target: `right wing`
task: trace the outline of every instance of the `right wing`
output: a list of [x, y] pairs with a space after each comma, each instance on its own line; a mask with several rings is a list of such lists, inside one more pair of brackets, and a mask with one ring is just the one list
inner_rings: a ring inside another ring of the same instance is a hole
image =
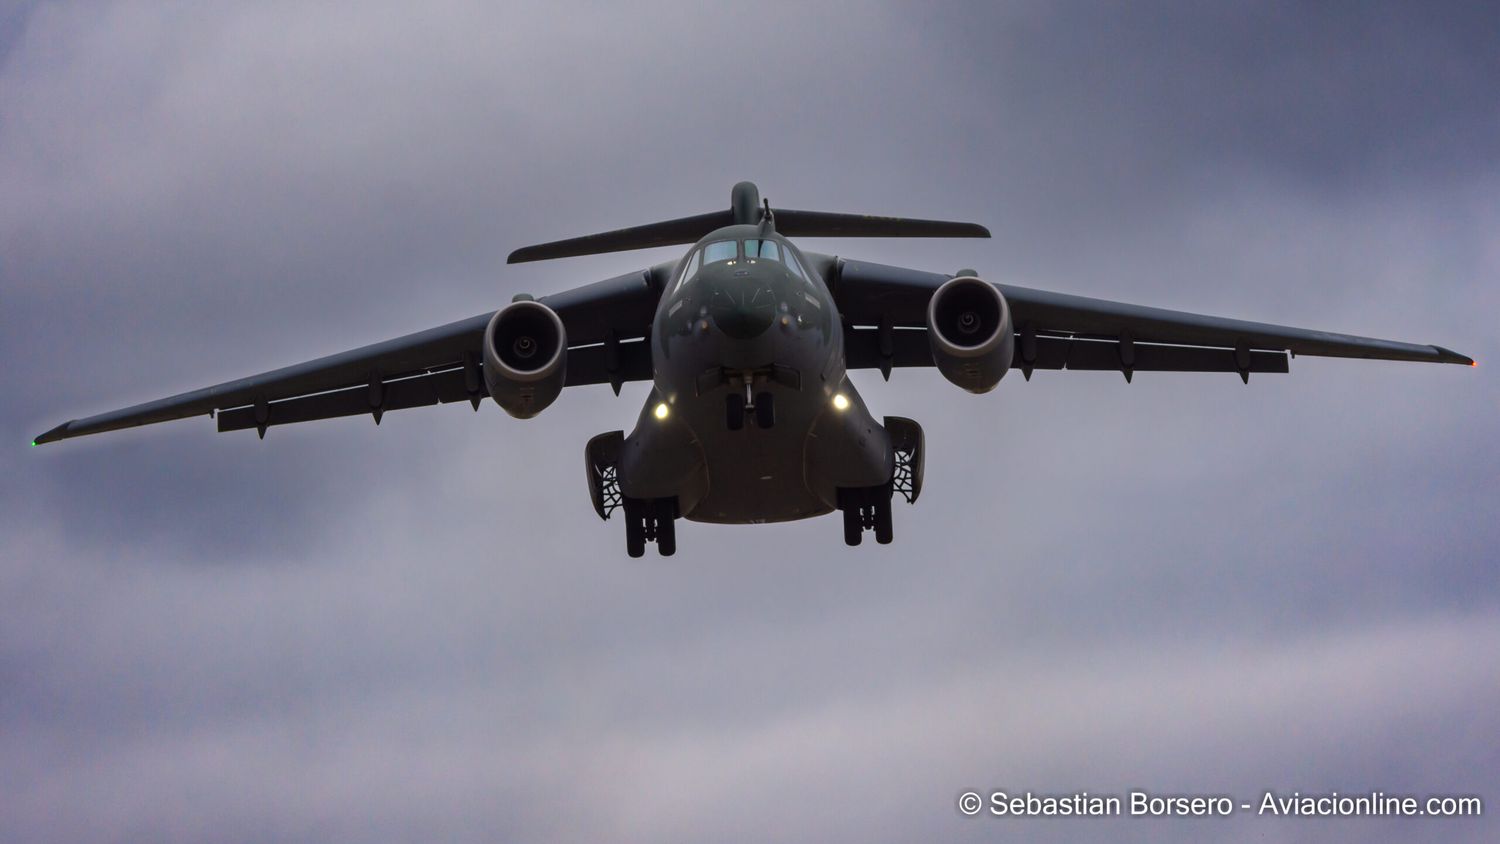
[[[1013, 365], [1029, 376], [1032, 369], [1106, 370], [1131, 371], [1238, 371], [1246, 380], [1251, 372], [1288, 372], [1287, 354], [1448, 363], [1472, 365], [1472, 359], [1440, 346], [1407, 343], [1176, 311], [1001, 284], [995, 284], [1008, 302], [1018, 337]], [[933, 365], [926, 336], [925, 313], [932, 292], [952, 276], [864, 262], [819, 256], [828, 269], [837, 305], [846, 323], [846, 352], [849, 368], [880, 368]]]
[[[198, 390], [64, 423], [35, 438], [36, 444], [204, 414], [217, 415], [219, 431], [257, 429], [262, 437], [268, 426], [370, 413], [377, 423], [385, 411], [467, 400], [475, 406], [488, 394], [481, 372], [483, 332], [493, 313], [485, 313], [439, 327]], [[569, 344], [565, 385], [609, 383], [651, 379], [650, 356], [645, 341], [670, 263], [538, 299], [558, 313], [564, 324]]]

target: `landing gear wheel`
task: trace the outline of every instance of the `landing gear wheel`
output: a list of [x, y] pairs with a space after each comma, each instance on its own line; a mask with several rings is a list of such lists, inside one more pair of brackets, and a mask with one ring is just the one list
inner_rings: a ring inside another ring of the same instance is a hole
[[737, 393], [731, 393], [726, 396], [726, 418], [728, 430], [737, 431], [744, 427], [746, 403], [744, 395]]
[[769, 429], [773, 427], [775, 422], [775, 414], [774, 395], [768, 392], [761, 392], [756, 396], [754, 409], [757, 426], [763, 429]]
[[654, 502], [656, 513], [656, 542], [659, 554], [665, 557], [674, 556], [676, 549], [675, 529], [676, 507], [676, 499], [662, 499]]
[[877, 543], [882, 544], [890, 544], [893, 538], [892, 515], [892, 500], [888, 492], [882, 496], [877, 493], [877, 497], [872, 506], [873, 514], [874, 529]]
[[842, 511], [845, 543], [850, 547], [861, 545], [863, 529], [859, 508], [854, 506], [849, 506]]
[[623, 500], [623, 507], [625, 520], [627, 551], [628, 555], [633, 558], [639, 558], [644, 555], [645, 543], [643, 509], [643, 503], [635, 499], [627, 498]]

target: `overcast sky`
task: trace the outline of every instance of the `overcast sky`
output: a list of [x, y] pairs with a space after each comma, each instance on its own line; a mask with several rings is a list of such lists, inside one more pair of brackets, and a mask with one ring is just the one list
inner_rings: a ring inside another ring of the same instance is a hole
[[[1496, 840], [1500, 797], [1500, 505], [1500, 340], [1500, 6], [1490, 4], [745, 4], [705, 10], [649, 4], [98, 3], [0, 5], [0, 741], [0, 840], [15, 841], [917, 840], [962, 839]], [[845, 548], [837, 517], [755, 528], [680, 524], [677, 557], [626, 558], [620, 521], [598, 521], [578, 469], [588, 436], [633, 424], [647, 387], [579, 387], [531, 422], [458, 405], [272, 429], [264, 442], [194, 419], [30, 449], [29, 438], [63, 421], [403, 334], [669, 259], [665, 249], [508, 267], [505, 254], [530, 243], [723, 208], [741, 178], [783, 207], [976, 220], [995, 232], [992, 241], [806, 241], [816, 251], [1184, 310], [1443, 345], [1479, 359], [1480, 368], [1297, 358], [1290, 376], [1140, 374], [1039, 372], [976, 398], [924, 370], [854, 377], [874, 413], [919, 419], [930, 445], [922, 500], [895, 510], [895, 545]], [[1135, 787], [1161, 793], [1480, 793], [1484, 819], [1065, 821], [963, 819], [954, 806], [962, 790], [1121, 793]]]

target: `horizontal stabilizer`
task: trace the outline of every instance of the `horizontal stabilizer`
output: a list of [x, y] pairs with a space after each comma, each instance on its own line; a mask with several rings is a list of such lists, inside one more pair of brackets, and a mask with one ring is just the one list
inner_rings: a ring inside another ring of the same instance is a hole
[[715, 212], [550, 242], [518, 249], [509, 255], [507, 263], [513, 264], [560, 258], [625, 251], [663, 246], [692, 244], [710, 232], [733, 223], [731, 211]]
[[907, 238], [988, 238], [992, 235], [986, 227], [974, 223], [793, 210], [775, 210], [774, 219], [777, 232], [788, 237], [884, 237]]
[[[508, 263], [516, 263], [693, 243], [717, 229], [734, 224], [735, 218], [732, 211], [726, 210], [524, 247], [509, 254]], [[788, 237], [815, 237], [988, 238], [991, 234], [985, 227], [972, 223], [780, 209], [772, 209], [775, 232]]]

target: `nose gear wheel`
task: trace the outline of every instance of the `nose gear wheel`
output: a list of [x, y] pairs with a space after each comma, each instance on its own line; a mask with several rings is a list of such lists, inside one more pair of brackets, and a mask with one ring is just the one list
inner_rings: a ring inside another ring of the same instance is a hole
[[726, 394], [726, 426], [728, 430], [737, 431], [744, 429], [747, 414], [752, 414], [755, 425], [762, 429], [769, 429], [775, 426], [775, 401], [774, 394], [765, 391], [755, 394], [753, 403], [749, 402], [746, 395], [738, 392]]

